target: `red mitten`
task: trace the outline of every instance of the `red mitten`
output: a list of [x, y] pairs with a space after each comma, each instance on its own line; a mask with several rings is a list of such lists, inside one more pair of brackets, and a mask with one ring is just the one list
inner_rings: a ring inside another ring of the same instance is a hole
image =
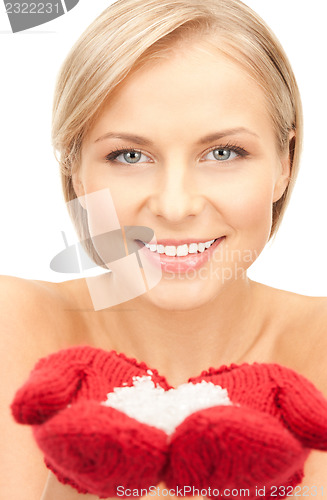
[[[124, 484], [126, 488], [148, 488], [160, 481], [160, 473], [166, 461], [167, 445], [167, 436], [162, 430], [143, 424], [119, 411], [99, 404], [107, 399], [107, 393], [112, 392], [114, 387], [133, 384], [133, 376], [144, 375], [148, 369], [144, 363], [139, 364], [121, 354], [83, 346], [60, 351], [40, 360], [35, 367], [26, 383], [18, 390], [11, 407], [16, 422], [33, 425], [34, 436], [45, 457], [46, 464], [56, 475], [61, 482], [70, 484], [79, 491], [85, 493], [92, 493], [104, 498], [117, 495], [117, 485]], [[153, 369], [153, 380], [165, 388], [169, 387], [163, 378]]]
[[303, 466], [311, 447], [327, 451], [327, 401], [314, 385], [302, 376], [291, 370], [276, 364], [262, 364], [254, 363], [211, 369], [197, 377], [191, 378], [189, 382], [196, 383], [205, 380], [226, 388], [233, 406], [213, 407], [193, 413], [179, 425], [172, 436], [169, 455], [170, 464], [165, 477], [166, 484], [170, 487], [177, 484], [180, 488], [192, 484], [198, 489], [207, 488], [209, 484], [212, 489], [233, 488], [249, 488], [251, 493], [255, 495], [255, 487], [268, 487], [267, 494], [270, 486], [294, 486], [300, 483], [303, 477]]
[[96, 494], [102, 498], [117, 495], [117, 486], [122, 485], [126, 488], [145, 489], [163, 480], [172, 488], [187, 486], [200, 489], [249, 488], [253, 494], [255, 486], [296, 486], [303, 476], [303, 466], [310, 448], [327, 449], [327, 402], [311, 383], [293, 371], [275, 364], [233, 365], [210, 370], [188, 380], [194, 385], [203, 380], [227, 389], [232, 405], [224, 406], [208, 404], [184, 419], [170, 436], [154, 424], [142, 423], [120, 410], [100, 404], [115, 387], [133, 386], [133, 377], [151, 374], [154, 384], [166, 391], [172, 388], [157, 371], [113, 351], [107, 352], [89, 347], [76, 347], [59, 352], [39, 361], [26, 383], [17, 393], [11, 407], [16, 421], [32, 424], [37, 442], [45, 454], [46, 463], [62, 482], [69, 483], [80, 491]]
[[[82, 399], [100, 401], [105, 400], [108, 392], [112, 392], [114, 387], [133, 384], [132, 377], [145, 375], [148, 369], [145, 363], [138, 363], [133, 359], [129, 359], [123, 354], [118, 354], [114, 351], [106, 351], [87, 346], [78, 346], [59, 351], [39, 360], [26, 382], [17, 392], [11, 406], [13, 414], [17, 422], [32, 425], [42, 423], [70, 404]], [[156, 370], [152, 370], [153, 374], [153, 382], [161, 384], [166, 390], [170, 387], [164, 377], [160, 376]]]

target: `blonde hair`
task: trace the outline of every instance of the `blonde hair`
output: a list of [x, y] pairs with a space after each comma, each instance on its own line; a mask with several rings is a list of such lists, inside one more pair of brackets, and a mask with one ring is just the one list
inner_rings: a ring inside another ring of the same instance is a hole
[[[59, 155], [58, 161], [60, 165], [63, 191], [66, 202], [76, 198], [72, 180], [72, 172], [78, 168], [83, 140], [115, 88], [133, 71], [148, 61], [164, 56], [165, 52], [176, 47], [176, 43], [195, 36], [213, 41], [218, 49], [242, 65], [263, 89], [275, 130], [278, 149], [282, 152], [289, 147], [291, 162], [290, 181], [283, 195], [273, 206], [273, 217], [270, 237], [277, 231], [289, 200], [298, 171], [303, 129], [301, 100], [293, 72], [284, 50], [271, 30], [259, 16], [239, 0], [118, 0], [108, 7], [86, 30], [72, 47], [59, 72], [54, 96], [52, 137], [55, 150]], [[91, 258], [99, 265], [103, 264], [92, 245], [87, 223], [86, 211], [77, 202], [70, 213], [80, 239]], [[297, 135], [289, 142], [289, 134], [293, 129]]]

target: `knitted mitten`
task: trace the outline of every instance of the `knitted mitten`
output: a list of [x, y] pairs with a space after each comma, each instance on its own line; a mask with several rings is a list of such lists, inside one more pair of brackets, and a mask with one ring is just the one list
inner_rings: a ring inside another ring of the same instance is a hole
[[[80, 492], [97, 494], [101, 499], [117, 495], [116, 487], [122, 484], [127, 488], [147, 488], [160, 482], [159, 475], [166, 461], [167, 445], [167, 436], [162, 430], [145, 425], [117, 410], [100, 405], [100, 401], [105, 401], [108, 393], [113, 391], [114, 387], [133, 384], [133, 376], [143, 376], [148, 370], [144, 363], [137, 364], [135, 360], [130, 360], [122, 354], [118, 355], [115, 351], [107, 352], [87, 346], [80, 346], [60, 351], [38, 361], [26, 382], [17, 392], [11, 407], [15, 420], [20, 423], [33, 425], [34, 436], [45, 457], [46, 466], [52, 470], [61, 482], [70, 484]], [[153, 381], [168, 388], [164, 379], [153, 369]]]
[[276, 364], [261, 364], [255, 363], [251, 365], [245, 363], [240, 366], [233, 364], [229, 367], [224, 366], [218, 369], [210, 369], [199, 376], [191, 378], [189, 382], [196, 383], [204, 379], [227, 389], [233, 406], [213, 407], [193, 413], [182, 422], [172, 435], [169, 456], [170, 462], [165, 477], [166, 484], [170, 487], [177, 484], [181, 487], [191, 484], [200, 489], [209, 487], [214, 488], [249, 488], [251, 495], [255, 496], [255, 487], [266, 487], [266, 498], [270, 498], [270, 494], [276, 491], [272, 486], [295, 486], [302, 481], [304, 463], [311, 448], [327, 450], [327, 402], [321, 393], [306, 379], [292, 370]]
[[320, 392], [307, 380], [293, 371], [275, 364], [248, 364], [225, 366], [218, 369], [211, 368], [197, 377], [189, 379], [189, 383], [196, 384], [203, 380], [227, 389], [232, 406], [214, 406], [194, 412], [178, 425], [170, 436], [156, 426], [143, 423], [119, 410], [100, 404], [115, 387], [133, 386], [133, 377], [151, 374], [153, 382], [167, 391], [171, 388], [164, 377], [160, 376], [156, 370], [114, 351], [107, 352], [86, 346], [60, 351], [39, 361], [24, 386], [19, 389], [11, 406], [16, 421], [32, 425], [36, 441], [44, 453], [47, 466], [55, 473], [60, 481], [70, 484], [81, 492], [89, 492], [104, 498], [117, 495], [117, 486], [141, 490], [163, 481], [171, 488], [190, 486], [201, 489], [249, 488], [254, 497], [254, 487], [268, 486], [265, 498], [270, 498], [269, 486], [294, 486], [300, 483], [303, 476], [303, 466], [310, 448], [327, 449], [327, 403]]

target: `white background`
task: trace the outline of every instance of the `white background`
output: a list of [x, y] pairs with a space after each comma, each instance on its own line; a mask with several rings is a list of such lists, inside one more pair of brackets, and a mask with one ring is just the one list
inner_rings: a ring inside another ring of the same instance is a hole
[[[50, 139], [51, 112], [54, 84], [60, 65], [69, 49], [88, 24], [110, 4], [109, 0], [80, 0], [79, 4], [67, 14], [51, 22], [24, 32], [12, 34], [2, 1], [0, 7], [0, 52], [1, 56], [0, 83], [0, 216], [0, 274], [57, 282], [80, 277], [80, 275], [57, 274], [49, 269], [51, 258], [64, 248], [61, 231], [65, 230], [70, 244], [75, 238], [62, 195], [58, 166], [53, 155]], [[299, 178], [283, 222], [275, 241], [268, 245], [249, 272], [251, 278], [275, 287], [309, 295], [327, 295], [327, 240], [326, 231], [327, 197], [326, 123], [327, 107], [326, 91], [327, 87], [326, 56], [327, 41], [326, 24], [327, 6], [324, 0], [247, 0], [247, 4], [255, 10], [267, 21], [282, 43], [291, 62], [302, 94], [305, 128], [304, 147]]]

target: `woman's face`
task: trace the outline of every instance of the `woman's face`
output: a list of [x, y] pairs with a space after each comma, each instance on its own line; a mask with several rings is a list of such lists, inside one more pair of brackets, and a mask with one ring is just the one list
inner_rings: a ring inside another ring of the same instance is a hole
[[[162, 271], [162, 277], [159, 284], [139, 298], [166, 309], [194, 309], [213, 299], [232, 283], [241, 285], [245, 283], [245, 271], [262, 251], [269, 237], [272, 220], [272, 206], [282, 195], [286, 187], [289, 170], [288, 156], [280, 156], [277, 149], [275, 134], [262, 89], [242, 68], [218, 51], [211, 48], [204, 42], [197, 42], [173, 53], [170, 58], [150, 62], [127, 78], [114, 94], [91, 129], [83, 143], [81, 164], [73, 179], [78, 197], [109, 187], [121, 226], [146, 226], [153, 229], [158, 245], [163, 240], [170, 240], [158, 248], [159, 252], [169, 246], [181, 246], [188, 251], [192, 242], [207, 242], [218, 238], [212, 247], [201, 252], [193, 245], [192, 250], [199, 252], [183, 256], [162, 256]], [[176, 262], [184, 263], [177, 269]]]

